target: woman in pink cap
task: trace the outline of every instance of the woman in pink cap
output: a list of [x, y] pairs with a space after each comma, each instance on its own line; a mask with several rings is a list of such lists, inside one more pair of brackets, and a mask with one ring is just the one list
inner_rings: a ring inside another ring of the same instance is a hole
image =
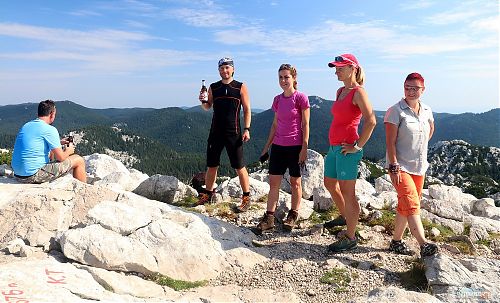
[[[363, 147], [369, 139], [376, 124], [376, 119], [366, 92], [362, 86], [364, 82], [364, 72], [353, 54], [344, 54], [337, 57], [327, 65], [335, 70], [338, 80], [343, 82], [344, 86], [337, 90], [336, 99], [331, 110], [333, 117], [329, 132], [330, 149], [325, 159], [324, 183], [341, 214], [338, 218], [325, 224], [326, 226], [347, 225], [347, 231], [335, 242], [329, 246], [329, 251], [338, 252], [356, 248], [357, 242], [355, 231], [359, 216], [360, 207], [355, 196], [355, 187], [358, 171], [358, 165], [363, 155]], [[363, 126], [361, 134], [358, 134], [358, 129], [361, 119], [363, 119]]]

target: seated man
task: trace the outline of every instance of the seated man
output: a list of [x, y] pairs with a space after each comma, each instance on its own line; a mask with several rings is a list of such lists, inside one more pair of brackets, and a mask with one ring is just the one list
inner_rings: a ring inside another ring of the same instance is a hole
[[[38, 109], [38, 118], [28, 122], [22, 126], [16, 138], [12, 159], [12, 167], [16, 178], [23, 183], [41, 183], [51, 181], [67, 173], [73, 168], [73, 177], [81, 181], [86, 183], [86, 178], [85, 161], [81, 156], [74, 154], [75, 148], [73, 144], [65, 140], [60, 140], [59, 134], [56, 128], [51, 125], [54, 121], [56, 116], [56, 109], [54, 101], [50, 100], [39, 102]], [[64, 150], [61, 144], [68, 144]]]

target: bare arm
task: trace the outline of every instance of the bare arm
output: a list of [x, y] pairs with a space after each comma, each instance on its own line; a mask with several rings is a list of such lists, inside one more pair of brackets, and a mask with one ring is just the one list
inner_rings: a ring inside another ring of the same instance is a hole
[[[386, 143], [387, 159], [389, 163], [387, 164], [397, 164], [398, 162], [396, 154], [396, 143], [398, 130], [398, 126], [391, 123], [387, 122], [385, 123]], [[398, 185], [401, 180], [401, 176], [399, 170], [395, 173], [388, 172], [393, 184]]]
[[[250, 128], [251, 122], [251, 114], [250, 99], [249, 97], [247, 88], [245, 84], [242, 84], [240, 93], [241, 95], [241, 99], [244, 115], [244, 128]], [[250, 133], [248, 130], [244, 130], [243, 133], [243, 141], [245, 142], [249, 140], [250, 140]], [[209, 97], [210, 99], [210, 95], [209, 93]]]
[[390, 163], [397, 163], [396, 151], [396, 147], [397, 133], [398, 129], [397, 125], [387, 122], [385, 124], [386, 144], [386, 147], [388, 159], [389, 164]]
[[429, 142], [432, 137], [435, 129], [434, 123], [435, 122], [431, 121], [429, 123], [430, 125], [430, 129], [429, 140]]
[[307, 153], [309, 136], [309, 128], [310, 112], [310, 108], [307, 108], [302, 111], [302, 130], [303, 140], [302, 147], [301, 151], [299, 155], [299, 163], [301, 163], [305, 161], [307, 157]]
[[277, 115], [275, 112], [273, 122], [270, 129], [267, 141], [261, 153], [261, 155], [264, 155], [269, 149], [273, 141], [277, 125]]
[[70, 155], [74, 154], [75, 148], [73, 144], [71, 142], [64, 150], [60, 147], [52, 149], [49, 156], [52, 160], [52, 155], [58, 162], [62, 162], [67, 159]]
[[362, 147], [366, 144], [370, 137], [376, 124], [376, 118], [369, 100], [365, 90], [362, 88], [357, 90], [357, 92], [354, 97], [353, 101], [360, 109], [362, 113], [363, 125], [362, 131], [358, 140], [358, 146]]

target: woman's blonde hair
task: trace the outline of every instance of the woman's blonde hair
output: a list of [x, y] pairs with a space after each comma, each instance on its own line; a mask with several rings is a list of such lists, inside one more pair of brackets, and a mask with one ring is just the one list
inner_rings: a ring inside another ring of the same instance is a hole
[[364, 84], [365, 76], [364, 72], [361, 66], [357, 65], [359, 66], [356, 69], [356, 82], [360, 85], [362, 86]]
[[297, 89], [297, 71], [295, 67], [290, 64], [281, 64], [279, 68], [278, 73], [283, 70], [287, 70], [290, 71], [291, 76], [294, 78], [294, 81], [293, 85], [294, 89]]

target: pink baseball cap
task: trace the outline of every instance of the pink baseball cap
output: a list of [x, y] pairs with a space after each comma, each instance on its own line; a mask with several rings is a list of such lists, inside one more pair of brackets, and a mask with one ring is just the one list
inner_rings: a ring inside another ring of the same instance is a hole
[[351, 54], [343, 54], [339, 56], [336, 56], [332, 62], [328, 63], [328, 66], [331, 67], [340, 67], [350, 65], [356, 67], [360, 66], [355, 56]]

